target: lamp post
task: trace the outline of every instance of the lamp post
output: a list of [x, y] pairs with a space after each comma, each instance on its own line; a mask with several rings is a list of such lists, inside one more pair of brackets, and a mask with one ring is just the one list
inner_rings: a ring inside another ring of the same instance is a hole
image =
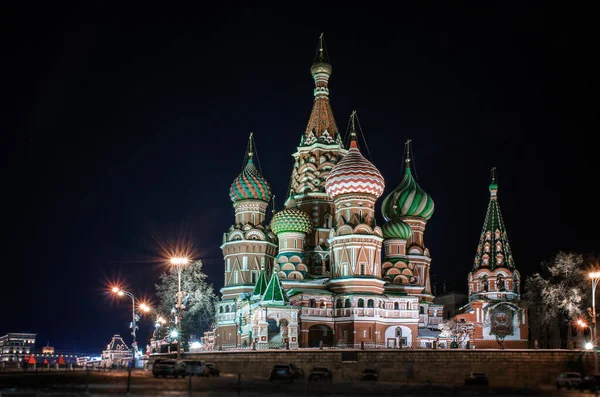
[[174, 257], [170, 259], [171, 265], [175, 265], [177, 269], [178, 277], [178, 284], [177, 303], [176, 308], [177, 308], [175, 321], [177, 330], [176, 334], [177, 340], [177, 359], [181, 359], [181, 348], [180, 344], [181, 334], [181, 324], [180, 326], [181, 318], [181, 312], [182, 308], [181, 299], [181, 273], [182, 267], [189, 263], [189, 259], [185, 257]]
[[155, 328], [153, 333], [152, 346], [155, 350], [158, 345], [158, 341], [160, 337], [160, 327], [167, 323], [166, 319], [160, 314], [157, 310], [145, 303], [141, 303], [139, 306], [139, 309], [146, 313], [152, 313], [156, 316], [155, 321]]
[[135, 298], [133, 294], [127, 291], [125, 291], [118, 287], [113, 287], [112, 292], [116, 294], [120, 297], [124, 296], [128, 296], [132, 301], [132, 321], [131, 326], [132, 330], [131, 334], [133, 337], [132, 349], [133, 347], [132, 356], [132, 368], [135, 368], [135, 361], [138, 348], [137, 347], [136, 337], [137, 321], [140, 318], [136, 315], [135, 308]]
[[592, 313], [593, 330], [592, 332], [593, 342], [596, 346], [597, 329], [596, 327], [597, 323], [596, 319], [597, 320], [595, 304], [595, 291], [597, 286], [600, 279], [600, 272], [590, 272], [589, 277], [592, 281]]
[[[584, 346], [586, 350], [593, 350], [596, 342], [593, 336], [592, 337], [592, 341], [591, 339], [588, 343], [587, 341]], [[579, 327], [586, 327], [590, 329], [590, 333], [593, 334], [593, 328], [590, 326], [585, 322], [580, 319], [576, 322]], [[598, 353], [595, 351], [593, 352], [594, 356], [594, 368], [595, 374], [598, 374]]]

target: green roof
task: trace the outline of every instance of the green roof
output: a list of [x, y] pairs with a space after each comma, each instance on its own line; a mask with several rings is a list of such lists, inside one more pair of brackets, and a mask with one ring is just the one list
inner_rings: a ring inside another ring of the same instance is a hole
[[490, 199], [487, 210], [474, 261], [473, 272], [481, 268], [488, 268], [492, 270], [501, 267], [511, 269], [515, 269], [514, 261], [498, 201], [497, 190], [498, 192], [498, 185], [495, 179], [495, 168], [492, 171], [492, 182], [489, 187], [490, 193]]
[[284, 292], [279, 279], [277, 272], [273, 272], [273, 274], [271, 278], [261, 301], [261, 303], [266, 303], [272, 305], [284, 305], [288, 303], [288, 299]]
[[259, 276], [252, 294], [253, 297], [260, 296], [262, 296], [265, 292], [267, 288], [267, 283], [265, 270], [264, 268], [260, 270]]

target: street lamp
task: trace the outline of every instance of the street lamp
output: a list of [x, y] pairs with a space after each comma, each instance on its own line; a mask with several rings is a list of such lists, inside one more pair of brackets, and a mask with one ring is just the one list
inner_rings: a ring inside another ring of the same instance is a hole
[[132, 330], [131, 334], [133, 337], [133, 341], [132, 346], [133, 350], [132, 355], [132, 368], [135, 368], [135, 362], [137, 351], [138, 351], [136, 339], [136, 331], [137, 327], [136, 323], [139, 318], [136, 314], [135, 309], [135, 298], [133, 294], [127, 291], [125, 291], [116, 286], [111, 289], [111, 291], [119, 296], [119, 297], [126, 296], [130, 297], [132, 301], [132, 321], [131, 326]]
[[600, 272], [596, 271], [597, 272], [591, 272], [589, 273], [589, 277], [592, 281], [592, 309], [593, 331], [593, 343], [596, 343], [597, 333], [597, 321], [595, 305], [595, 291], [597, 286], [600, 279]]
[[153, 341], [157, 341], [160, 336], [159, 330], [161, 326], [166, 324], [167, 320], [154, 308], [143, 302], [138, 305], [140, 310], [146, 313], [152, 313], [156, 316], [155, 321], [155, 329], [153, 333]]
[[177, 309], [175, 321], [177, 330], [176, 334], [177, 340], [177, 359], [181, 359], [180, 344], [180, 339], [179, 335], [181, 330], [180, 321], [181, 323], [181, 311], [182, 307], [181, 300], [181, 273], [182, 267], [187, 265], [189, 263], [189, 259], [186, 257], [172, 257], [170, 260], [170, 264], [176, 266], [178, 275], [178, 284], [177, 305], [176, 307]]
[[[593, 349], [596, 342], [594, 338], [592, 336], [592, 340], [586, 342], [584, 346], [586, 350], [591, 350]], [[591, 330], [590, 331], [591, 335], [593, 332], [593, 328], [590, 326], [584, 321], [580, 319], [578, 319], [576, 323], [580, 327], [586, 327]], [[595, 372], [597, 375], [598, 371], [598, 353], [594, 351], [594, 364]]]

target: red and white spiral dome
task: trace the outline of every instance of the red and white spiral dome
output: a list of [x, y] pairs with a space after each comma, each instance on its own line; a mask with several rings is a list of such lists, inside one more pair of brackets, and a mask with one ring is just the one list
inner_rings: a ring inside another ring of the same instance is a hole
[[333, 167], [328, 176], [325, 183], [325, 188], [328, 195], [333, 199], [341, 195], [348, 194], [365, 194], [379, 197], [384, 193], [385, 183], [383, 177], [377, 168], [361, 154], [355, 140], [352, 140], [347, 154], [340, 162]]

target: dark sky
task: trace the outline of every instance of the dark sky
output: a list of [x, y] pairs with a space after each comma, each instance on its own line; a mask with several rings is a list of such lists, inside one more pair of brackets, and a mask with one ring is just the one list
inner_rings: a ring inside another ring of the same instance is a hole
[[[241, 168], [249, 132], [254, 131], [262, 171], [273, 187], [281, 209], [292, 167], [292, 155], [306, 126], [312, 105], [313, 82], [309, 71], [320, 31], [324, 34], [333, 69], [330, 85], [332, 106], [340, 130], [346, 131], [349, 114], [355, 108], [373, 160], [387, 181], [386, 193], [401, 181], [403, 142], [412, 138], [419, 184], [433, 197], [437, 207], [425, 234], [433, 259], [433, 278], [465, 281], [471, 267], [488, 202], [489, 168], [498, 166], [499, 198], [518, 269], [527, 276], [560, 249], [594, 253], [600, 246], [596, 189], [599, 169], [594, 136], [598, 133], [597, 108], [592, 106], [592, 82], [596, 72], [592, 11], [569, 4], [510, 2], [463, 5], [373, 7], [327, 6], [328, 2], [304, 3], [298, 9], [254, 9], [223, 1], [221, 8], [187, 8], [169, 3], [87, 2], [74, 6], [53, 2], [43, 5], [17, 1], [5, 3], [4, 67], [3, 105], [4, 237], [0, 333], [27, 330], [38, 333], [38, 347], [48, 341], [58, 349], [101, 351], [114, 332], [126, 335], [131, 303], [112, 301], [104, 292], [107, 281], [121, 279], [136, 296], [151, 297], [161, 268], [159, 242], [170, 243], [182, 235], [191, 238], [216, 290], [224, 283], [220, 245], [222, 234], [234, 222], [228, 187]], [[143, 340], [153, 325], [144, 320], [140, 333]]]

